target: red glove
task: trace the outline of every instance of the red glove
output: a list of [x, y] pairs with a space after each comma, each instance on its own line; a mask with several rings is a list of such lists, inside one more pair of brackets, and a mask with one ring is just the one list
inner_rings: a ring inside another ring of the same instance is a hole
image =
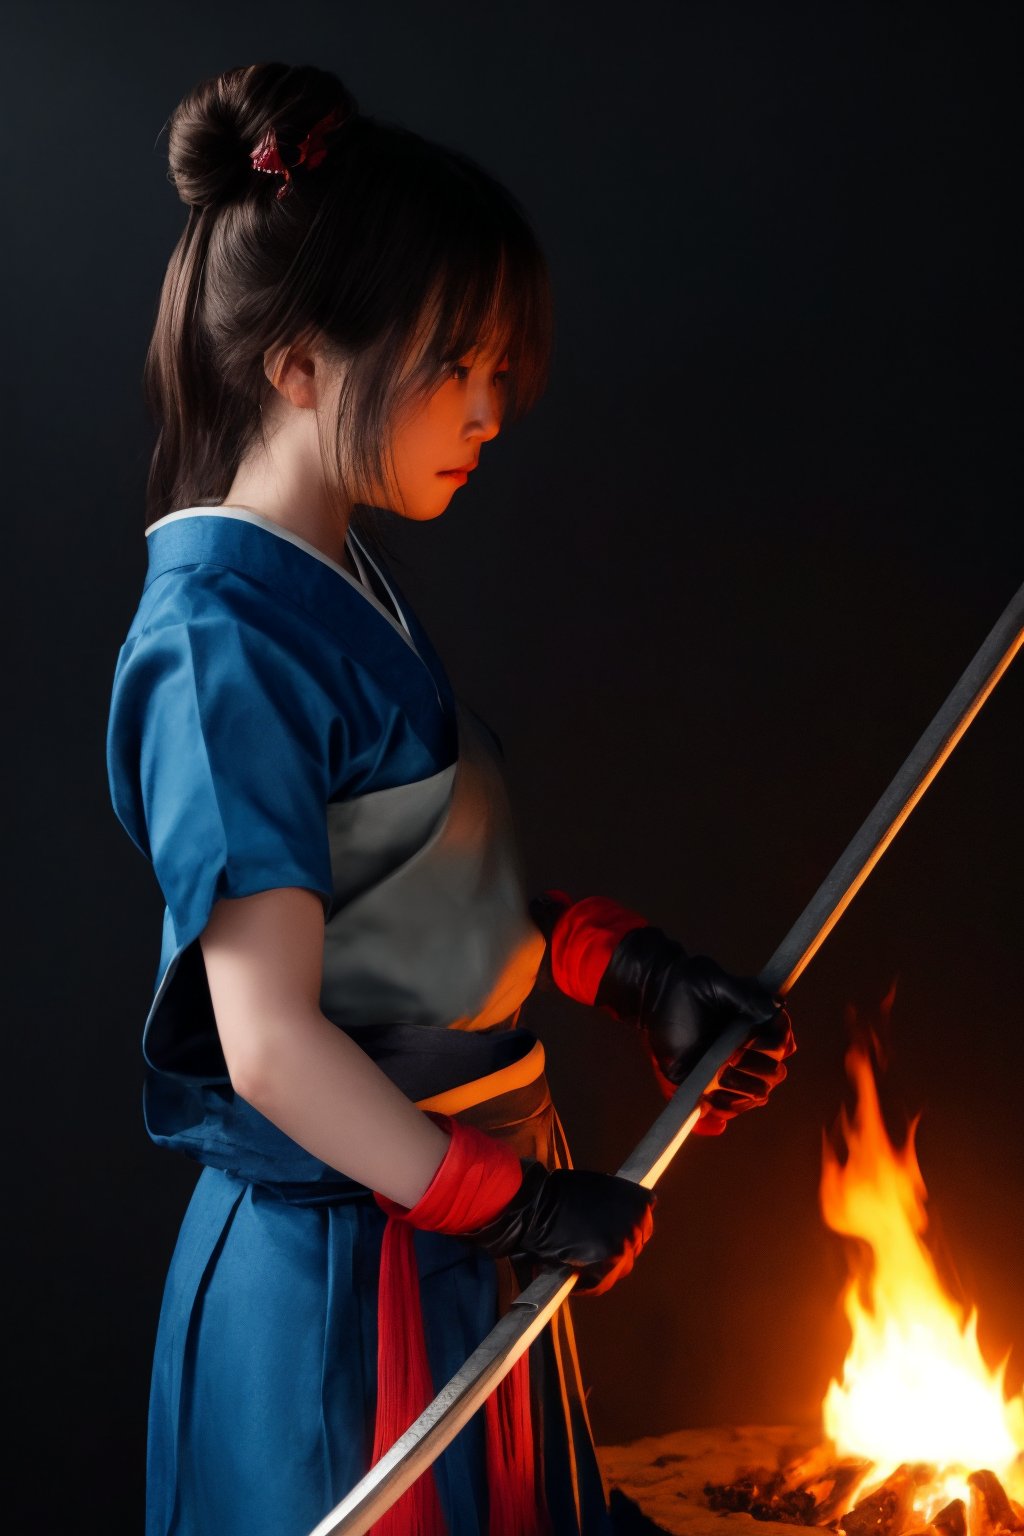
[[732, 976], [707, 957], [692, 956], [641, 915], [605, 897], [593, 896], [575, 902], [563, 891], [551, 889], [529, 903], [532, 917], [549, 941], [540, 976], [542, 986], [551, 985], [576, 1000], [603, 1010], [641, 1031], [661, 1091], [668, 1099], [725, 1028], [740, 1019], [750, 1021], [751, 1040], [734, 1055], [719, 1075], [720, 1087], [705, 1097], [695, 1134], [720, 1134], [733, 1116], [767, 1101], [768, 1094], [788, 1073], [782, 1061], [796, 1050], [789, 1014], [754, 978]]

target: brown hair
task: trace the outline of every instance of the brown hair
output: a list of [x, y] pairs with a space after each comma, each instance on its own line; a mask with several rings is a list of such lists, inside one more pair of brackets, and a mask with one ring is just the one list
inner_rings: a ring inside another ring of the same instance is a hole
[[[389, 425], [396, 410], [428, 397], [457, 359], [480, 344], [509, 355], [505, 419], [521, 417], [536, 402], [546, 385], [552, 340], [550, 280], [543, 252], [519, 201], [468, 156], [425, 139], [411, 130], [364, 115], [337, 75], [314, 67], [266, 63], [232, 69], [198, 83], [174, 110], [168, 128], [169, 179], [189, 209], [187, 223], [167, 267], [144, 371], [145, 400], [158, 430], [146, 495], [146, 525], [169, 511], [224, 497], [250, 444], [262, 435], [262, 406], [272, 389], [262, 366], [265, 350], [315, 338], [348, 364], [335, 425], [333, 487], [348, 505], [358, 484], [394, 484]], [[316, 167], [296, 166], [284, 198], [276, 197], [283, 178], [254, 170], [249, 156], [272, 127], [288, 164], [305, 134], [333, 108], [344, 121], [325, 135], [326, 157]], [[352, 521], [364, 532], [380, 529], [356, 504]]]

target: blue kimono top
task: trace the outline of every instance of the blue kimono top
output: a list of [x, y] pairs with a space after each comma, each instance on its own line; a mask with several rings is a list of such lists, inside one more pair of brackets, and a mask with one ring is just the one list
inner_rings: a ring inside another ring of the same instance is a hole
[[[515, 834], [488, 729], [458, 700], [421, 625], [353, 533], [348, 542], [394, 608], [309, 544], [247, 508], [174, 512], [149, 529], [149, 565], [141, 601], [116, 663], [107, 739], [109, 779], [115, 812], [138, 847], [151, 860], [166, 902], [155, 994], [143, 1030], [145, 1119], [152, 1139], [252, 1178], [339, 1180], [339, 1174], [298, 1147], [231, 1091], [197, 941], [216, 900], [283, 886], [307, 887], [320, 895], [326, 918], [322, 1011], [353, 1035], [416, 1101], [502, 1065], [524, 1045], [519, 1038], [467, 1038], [510, 1018], [532, 987], [545, 943], [529, 919]], [[441, 1031], [454, 1026], [463, 1038], [446, 1040]], [[459, 836], [458, 811], [471, 830]]]
[[[441, 661], [382, 558], [349, 529], [346, 542], [361, 580], [296, 534], [247, 507], [197, 506], [168, 514], [147, 529], [148, 565], [140, 602], [116, 661], [107, 734], [107, 770], [115, 815], [153, 868], [165, 901], [159, 963], [143, 1031], [143, 1112], [149, 1137], [204, 1164], [168, 1271], [154, 1356], [147, 1456], [147, 1536], [304, 1536], [367, 1471], [376, 1377], [376, 1279], [384, 1217], [364, 1187], [309, 1153], [233, 1091], [220, 1045], [198, 940], [218, 899], [295, 885], [318, 893], [326, 915], [322, 1007], [420, 1107], [464, 1114], [552, 1167], [572, 1164], [545, 1082], [542, 1043], [516, 1023], [543, 956], [544, 940], [531, 921], [496, 735], [454, 694]], [[607, 1536], [607, 1492], [594, 1452], [567, 1306], [531, 1349], [542, 1474], [555, 1530]], [[424, 1324], [438, 1390], [486, 1335], [499, 1313], [494, 1260], [446, 1234], [415, 1232]], [[475, 1415], [433, 1466], [451, 1536], [486, 1536], [488, 1507], [481, 1415]]]

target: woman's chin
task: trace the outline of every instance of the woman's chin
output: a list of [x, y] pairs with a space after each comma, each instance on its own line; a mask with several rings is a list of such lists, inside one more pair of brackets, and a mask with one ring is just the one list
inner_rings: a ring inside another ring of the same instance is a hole
[[450, 505], [458, 486], [457, 482], [445, 481], [442, 477], [439, 482], [439, 488], [433, 489], [432, 494], [422, 496], [409, 506], [406, 515], [418, 521], [432, 520], [442, 515]]
[[407, 506], [401, 515], [412, 521], [429, 521], [440, 517], [447, 509], [451, 498], [447, 497], [440, 503], [435, 498], [432, 504], [423, 502]]
[[410, 521], [430, 521], [442, 515], [446, 510], [452, 498], [452, 492], [448, 491], [440, 499], [436, 492], [432, 498], [421, 497], [415, 501], [408, 501], [401, 507], [391, 505], [383, 498], [370, 501], [361, 501], [356, 504], [376, 510], [386, 512]]

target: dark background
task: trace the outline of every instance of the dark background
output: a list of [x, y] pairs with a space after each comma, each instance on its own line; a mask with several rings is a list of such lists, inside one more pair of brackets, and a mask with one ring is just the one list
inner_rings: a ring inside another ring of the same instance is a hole
[[[340, 72], [365, 109], [471, 152], [524, 200], [550, 256], [558, 332], [551, 385], [538, 410], [487, 447], [481, 470], [438, 521], [394, 527], [395, 573], [445, 659], [455, 686], [502, 736], [531, 885], [611, 894], [736, 971], [763, 965], [886, 785], [1024, 577], [1020, 505], [1020, 13], [1013, 5], [522, 4], [314, 3], [287, 10], [256, 0], [245, 6], [11, 5], [4, 176], [7, 256], [10, 603], [19, 625], [8, 663], [19, 779], [8, 829], [14, 892], [6, 1035], [14, 1053], [5, 1096], [18, 1242], [8, 1271], [25, 1284], [8, 1329], [25, 1371], [10, 1402], [47, 1474], [34, 1493], [70, 1488], [114, 1530], [140, 1528], [149, 1365], [165, 1270], [198, 1167], [151, 1145], [142, 1127], [140, 1034], [156, 972], [162, 897], [109, 807], [103, 745], [112, 670], [145, 576], [143, 493], [149, 443], [139, 381], [163, 270], [186, 216], [167, 180], [163, 122], [198, 77], [264, 58], [316, 63]], [[896, 978], [886, 1105], [895, 1131], [914, 1110], [934, 1224], [980, 1317], [981, 1342], [1018, 1391], [1024, 1369], [1021, 897], [1024, 661], [1011, 672], [790, 998], [800, 1049], [784, 1089], [717, 1140], [690, 1140], [660, 1183], [655, 1235], [630, 1278], [606, 1296], [572, 1303], [598, 1442], [704, 1423], [812, 1420], [847, 1339], [836, 1305], [845, 1259], [816, 1208], [821, 1136], [844, 1098], [845, 1011], [872, 1018]], [[662, 1104], [634, 1038], [604, 1015], [557, 997], [532, 996], [522, 1018], [548, 1045], [549, 1074], [577, 1165], [617, 1169]]]

